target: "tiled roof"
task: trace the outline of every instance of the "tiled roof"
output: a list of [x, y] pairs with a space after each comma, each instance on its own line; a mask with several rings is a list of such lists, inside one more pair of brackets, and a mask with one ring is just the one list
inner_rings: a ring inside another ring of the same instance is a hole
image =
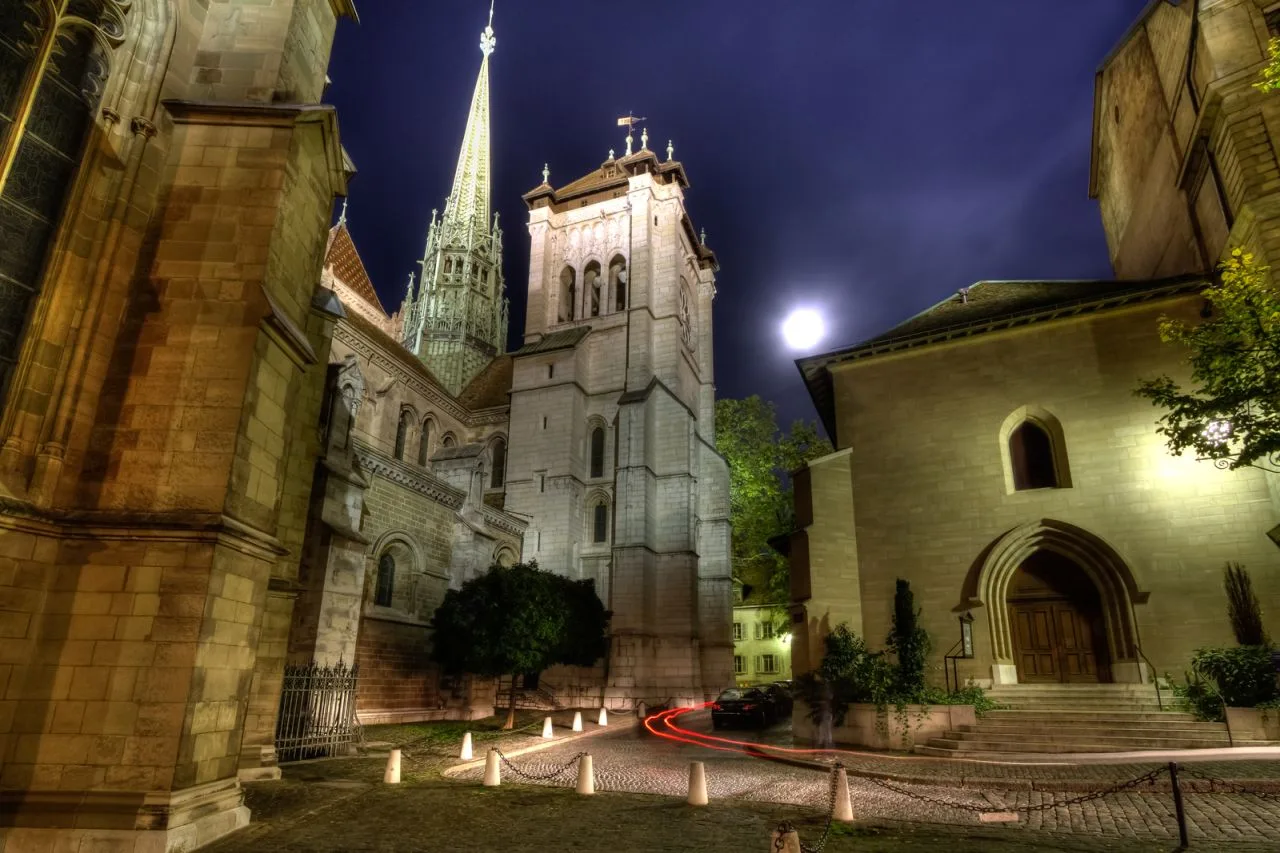
[[434, 375], [424, 363], [372, 321], [353, 312], [348, 312], [345, 320], [364, 334], [380, 342], [384, 353], [400, 362], [404, 366], [421, 374], [445, 394], [449, 393], [446, 388]]
[[591, 326], [580, 326], [563, 330], [546, 335], [536, 342], [525, 345], [511, 354], [514, 356], [524, 356], [539, 353], [571, 348], [577, 345], [591, 330]]
[[376, 307], [385, 316], [387, 311], [380, 301], [356, 248], [345, 223], [341, 223], [332, 228], [324, 265], [332, 267], [335, 276], [363, 300]]
[[495, 358], [464, 388], [458, 398], [459, 402], [471, 411], [499, 407], [508, 405], [513, 372], [513, 359], [508, 354]]
[[971, 286], [885, 332], [852, 347], [800, 359], [796, 362], [830, 438], [839, 446], [835, 428], [830, 365], [1034, 323], [1106, 309], [1133, 302], [1197, 292], [1208, 284], [1201, 274], [1153, 280], [1103, 281], [984, 281]]

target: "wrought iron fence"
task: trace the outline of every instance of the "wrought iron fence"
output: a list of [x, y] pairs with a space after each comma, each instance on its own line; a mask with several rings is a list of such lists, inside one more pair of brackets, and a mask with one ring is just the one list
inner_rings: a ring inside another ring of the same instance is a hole
[[305, 665], [286, 665], [275, 742], [279, 762], [287, 762], [340, 754], [359, 741], [362, 733], [356, 717], [356, 693], [358, 666], [347, 667], [342, 661], [332, 667], [321, 667], [313, 663]]

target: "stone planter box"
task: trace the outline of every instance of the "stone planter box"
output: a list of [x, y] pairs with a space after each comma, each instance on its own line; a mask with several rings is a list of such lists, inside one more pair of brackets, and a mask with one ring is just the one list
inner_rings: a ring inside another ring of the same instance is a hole
[[[858, 704], [850, 706], [842, 726], [833, 728], [831, 733], [833, 744], [887, 750], [909, 750], [916, 745], [955, 729], [959, 726], [976, 724], [976, 710], [970, 705], [932, 706], [908, 705], [904, 715], [891, 705], [881, 711], [874, 705]], [[793, 732], [797, 740], [816, 744], [818, 732], [808, 716], [808, 707], [797, 700], [793, 715]]]
[[1260, 742], [1280, 743], [1280, 711], [1254, 708], [1225, 708], [1226, 720], [1233, 744], [1239, 746], [1256, 745]]

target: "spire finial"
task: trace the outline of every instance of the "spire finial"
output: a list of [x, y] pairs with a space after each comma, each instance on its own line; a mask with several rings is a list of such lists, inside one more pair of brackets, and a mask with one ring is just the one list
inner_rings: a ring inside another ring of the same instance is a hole
[[704, 247], [706, 244], [706, 232], [705, 228], [702, 228], [700, 236], [700, 242]]
[[542, 170], [543, 182], [544, 184], [549, 183], [549, 174], [550, 176], [549, 164], [544, 163], [544, 169]]
[[648, 139], [647, 128], [642, 129], [641, 142], [641, 150], [647, 150], [647, 145]]
[[615, 159], [615, 151], [614, 149], [610, 149], [608, 155], [608, 160], [612, 161], [613, 160]]
[[667, 148], [667, 160], [668, 162], [672, 161], [673, 157], [674, 149], [673, 143], [670, 139]]
[[493, 0], [491, 0], [491, 6], [488, 24], [482, 33], [480, 44], [480, 48], [486, 60], [492, 54], [496, 46], [496, 40], [492, 25], [494, 9]]
[[630, 127], [626, 139], [626, 147], [625, 156], [629, 157], [633, 154], [632, 150], [633, 138]]
[[348, 199], [344, 196], [342, 208], [337, 224], [337, 225], [344, 226], [346, 225], [347, 218], [347, 209]]

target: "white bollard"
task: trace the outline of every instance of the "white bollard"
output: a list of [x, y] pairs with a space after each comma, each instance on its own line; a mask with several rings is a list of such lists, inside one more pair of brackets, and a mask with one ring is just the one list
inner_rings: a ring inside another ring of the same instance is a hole
[[471, 732], [465, 732], [460, 755], [460, 760], [468, 761], [473, 759], [473, 742]]
[[581, 711], [576, 711], [574, 717], [572, 727], [572, 731], [577, 732], [583, 732], [583, 723]]
[[500, 785], [500, 772], [499, 757], [497, 751], [491, 748], [487, 753], [485, 771], [482, 785], [491, 787]]
[[552, 718], [549, 716], [545, 718], [542, 734], [543, 739], [551, 739], [554, 737], [553, 730]]
[[793, 829], [784, 833], [774, 830], [771, 835], [771, 841], [770, 852], [775, 853], [802, 853], [802, 848], [800, 844], [798, 833]]
[[837, 775], [833, 820], [850, 823], [854, 821], [854, 817], [851, 802], [850, 792], [846, 772], [842, 766], [836, 769]]
[[393, 749], [390, 753], [384, 775], [384, 783], [389, 784], [399, 784], [401, 776], [401, 749]]
[[581, 795], [591, 795], [595, 794], [594, 776], [592, 756], [589, 754], [584, 754], [579, 761], [577, 786], [576, 792]]
[[703, 806], [708, 805], [708, 798], [704, 764], [696, 761], [690, 764], [688, 805]]
[[608, 720], [606, 708], [602, 707], [599, 714], [598, 723], [599, 726], [604, 727], [608, 725]]
[[637, 715], [640, 719], [644, 719], [648, 716], [647, 709], [647, 704], [643, 702], [639, 702], [636, 707]]

